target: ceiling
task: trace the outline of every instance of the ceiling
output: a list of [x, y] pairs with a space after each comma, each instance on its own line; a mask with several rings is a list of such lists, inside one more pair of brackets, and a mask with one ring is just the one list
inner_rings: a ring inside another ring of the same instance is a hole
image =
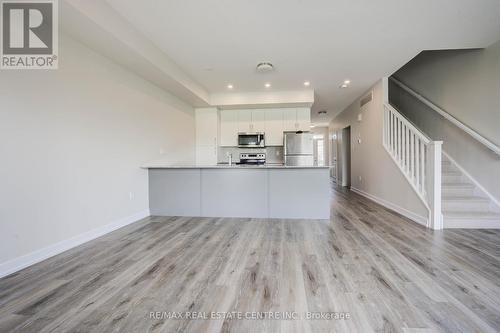
[[[312, 0], [190, 0], [106, 0], [112, 7], [148, 38], [190, 76], [211, 94], [226, 93], [229, 82], [234, 85], [234, 93], [265, 91], [264, 83], [271, 82], [271, 91], [294, 91], [305, 89], [303, 81], [310, 81], [315, 94], [312, 117], [315, 124], [324, 124], [363, 93], [380, 78], [391, 74], [423, 50], [436, 49], [486, 47], [500, 38], [500, 0]], [[261, 61], [272, 62], [277, 70], [268, 74], [257, 74], [254, 67]], [[338, 88], [346, 78], [352, 81], [349, 89]], [[327, 110], [327, 115], [317, 116], [318, 110]]]

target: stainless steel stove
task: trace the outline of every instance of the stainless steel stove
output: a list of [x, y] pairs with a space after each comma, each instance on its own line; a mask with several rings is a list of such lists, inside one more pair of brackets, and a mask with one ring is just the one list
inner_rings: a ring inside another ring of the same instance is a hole
[[262, 165], [266, 163], [266, 154], [264, 153], [240, 153], [240, 162], [236, 164], [243, 165]]

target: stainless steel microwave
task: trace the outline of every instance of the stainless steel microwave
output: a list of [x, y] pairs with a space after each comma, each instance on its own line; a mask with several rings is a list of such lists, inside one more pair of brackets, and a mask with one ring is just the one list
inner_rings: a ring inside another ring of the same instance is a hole
[[239, 134], [238, 132], [238, 147], [243, 148], [261, 148], [265, 147], [265, 137], [264, 133], [260, 132], [252, 133], [245, 132], [245, 133], [240, 132]]

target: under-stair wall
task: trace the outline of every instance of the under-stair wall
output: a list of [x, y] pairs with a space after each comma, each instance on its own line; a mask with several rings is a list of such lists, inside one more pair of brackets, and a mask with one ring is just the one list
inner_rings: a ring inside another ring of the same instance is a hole
[[470, 180], [477, 188], [475, 194], [481, 196], [490, 198], [495, 204], [491, 210], [498, 210], [500, 199], [500, 156], [492, 151], [458, 127], [415, 98], [389, 79], [389, 102], [401, 113], [433, 140], [438, 140], [443, 141], [442, 149], [467, 175]]
[[[393, 76], [406, 85], [497, 146], [500, 146], [500, 103], [498, 99], [500, 88], [500, 41], [484, 50], [432, 51], [424, 52], [397, 71]], [[389, 81], [389, 102], [432, 139], [443, 141], [443, 149], [464, 171], [482, 194], [491, 198], [497, 205], [500, 201], [500, 155], [494, 152], [485, 145], [411, 95], [392, 81]]]

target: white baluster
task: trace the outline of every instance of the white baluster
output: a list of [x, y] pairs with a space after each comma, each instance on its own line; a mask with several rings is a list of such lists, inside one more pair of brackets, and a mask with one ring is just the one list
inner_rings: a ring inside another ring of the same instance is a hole
[[401, 155], [400, 151], [401, 147], [401, 121], [398, 116], [397, 123], [397, 160], [400, 165], [401, 165]]
[[415, 148], [416, 156], [415, 154], [416, 168], [415, 172], [416, 176], [416, 180], [415, 184], [417, 189], [421, 188], [420, 187], [420, 161], [419, 156], [420, 148], [419, 150], [420, 144], [420, 140], [417, 136], [416, 139], [416, 143]]
[[424, 195], [425, 197], [425, 170], [426, 172], [425, 165], [425, 146], [422, 142], [421, 147], [421, 165], [422, 175], [421, 182], [422, 186], [421, 191]]
[[411, 141], [411, 145], [410, 143], [411, 151], [411, 162], [410, 166], [411, 170], [410, 175], [411, 173], [411, 179], [414, 183], [415, 177], [415, 134], [413, 133], [412, 132], [410, 137]]
[[409, 134], [411, 131], [411, 130], [407, 125], [405, 133], [405, 149], [406, 155], [405, 154], [406, 165], [405, 163], [406, 168], [405, 170], [408, 175], [409, 171]]

